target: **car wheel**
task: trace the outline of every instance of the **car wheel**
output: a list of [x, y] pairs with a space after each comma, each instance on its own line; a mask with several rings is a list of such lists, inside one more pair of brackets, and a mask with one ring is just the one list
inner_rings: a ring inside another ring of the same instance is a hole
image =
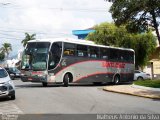
[[10, 96], [12, 97], [9, 99], [14, 100], [15, 100], [16, 96], [15, 98], [15, 94]]
[[143, 77], [138, 77], [137, 80], [143, 80]]

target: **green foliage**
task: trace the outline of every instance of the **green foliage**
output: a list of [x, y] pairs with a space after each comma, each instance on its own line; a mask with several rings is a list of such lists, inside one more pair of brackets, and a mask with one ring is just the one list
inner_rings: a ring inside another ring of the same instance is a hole
[[160, 80], [143, 80], [139, 81], [135, 81], [134, 84], [137, 85], [148, 87], [159, 88], [160, 88]]
[[5, 56], [4, 52], [0, 52], [0, 61], [4, 60]]
[[[95, 32], [88, 35], [87, 38], [88, 39], [92, 40], [99, 44], [101, 44], [113, 46], [117, 46], [119, 41], [118, 42], [119, 38], [117, 37], [120, 37], [124, 35], [125, 28], [124, 30], [122, 26], [122, 28], [119, 32], [119, 29], [112, 23], [102, 23], [102, 24], [95, 26], [95, 30], [96, 30]], [[120, 35], [115, 35], [118, 34]]]
[[29, 33], [25, 33], [25, 37], [21, 42], [23, 45], [25, 47], [28, 41], [36, 39], [36, 37], [35, 39], [36, 34], [32, 34], [30, 35]]
[[132, 48], [135, 50], [135, 54], [136, 58], [135, 56], [136, 67], [140, 66], [142, 68], [146, 65], [149, 59], [149, 57], [154, 51], [156, 47], [156, 39], [152, 34], [151, 32], [147, 33], [139, 34], [132, 35], [131, 40], [134, 41]]
[[156, 32], [159, 42], [160, 44], [160, 37], [158, 29], [160, 19], [160, 1], [158, 0], [105, 0], [113, 3], [110, 9], [111, 15], [112, 13], [112, 17], [114, 20], [116, 25], [121, 25], [125, 24], [128, 31], [133, 33], [134, 32], [142, 32], [147, 31], [149, 30], [149, 26], [154, 28]]
[[87, 39], [92, 40], [96, 43], [99, 44], [111, 46], [122, 47], [127, 48], [131, 48], [135, 50], [135, 57], [136, 67], [140, 66], [141, 67], [145, 66], [146, 65], [148, 60], [149, 60], [149, 57], [155, 49], [156, 45], [156, 39], [152, 34], [151, 32], [144, 33], [140, 34], [136, 33], [132, 34], [127, 31], [125, 26], [120, 26], [118, 27], [116, 26], [112, 23], [102, 23], [102, 24], [95, 26], [95, 32], [88, 35], [87, 38]]
[[1, 49], [2, 53], [6, 54], [8, 56], [10, 51], [12, 51], [12, 45], [9, 43], [4, 43], [3, 45], [2, 43], [2, 48]]

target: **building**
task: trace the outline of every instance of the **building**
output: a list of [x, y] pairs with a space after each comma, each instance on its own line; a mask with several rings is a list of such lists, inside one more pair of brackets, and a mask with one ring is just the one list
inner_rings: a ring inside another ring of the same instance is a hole
[[155, 51], [150, 58], [150, 60], [148, 64], [145, 68], [144, 71], [151, 74], [152, 78], [155, 79], [159, 79], [160, 77], [160, 46], [158, 46]]
[[73, 35], [78, 36], [78, 39], [85, 39], [89, 33], [94, 32], [96, 31], [92, 29], [94, 28], [89, 28], [91, 29], [81, 30], [73, 30], [72, 33]]

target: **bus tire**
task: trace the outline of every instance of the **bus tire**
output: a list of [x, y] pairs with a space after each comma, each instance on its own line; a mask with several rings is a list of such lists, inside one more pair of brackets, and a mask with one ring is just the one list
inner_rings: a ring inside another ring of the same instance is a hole
[[48, 83], [46, 82], [42, 82], [43, 87], [47, 87]]
[[120, 83], [120, 76], [118, 75], [117, 74], [114, 78], [114, 82], [113, 80], [114, 85], [116, 85]]
[[70, 79], [70, 77], [68, 73], [66, 74], [65, 75], [63, 79], [64, 87], [68, 87]]

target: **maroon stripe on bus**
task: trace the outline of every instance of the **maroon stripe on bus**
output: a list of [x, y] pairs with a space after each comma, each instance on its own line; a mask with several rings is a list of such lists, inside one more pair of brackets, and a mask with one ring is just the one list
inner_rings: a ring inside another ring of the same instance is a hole
[[72, 81], [75, 82], [80, 81], [82, 79], [90, 77], [96, 75], [109, 74], [114, 74], [110, 72], [95, 72], [97, 73], [90, 74], [83, 77], [76, 79], [78, 80]]
[[[74, 63], [66, 67], [65, 67], [62, 69], [57, 73], [54, 75], [56, 76], [62, 72], [64, 70], [68, 68], [77, 64], [88, 62], [101, 62], [102, 64], [102, 68], [103, 66], [103, 62], [110, 62], [112, 61], [98, 60], [89, 60], [85, 61], [82, 61]], [[98, 72], [94, 73], [86, 76], [92, 76], [97, 74], [95, 73], [102, 74], [114, 74], [111, 72]], [[122, 64], [120, 63], [127, 64], [131, 64], [133, 63], [119, 62], [114, 62], [112, 63], [117, 63]], [[129, 73], [119, 73], [122, 74], [131, 74]], [[118, 68], [118, 67], [117, 66], [117, 68]], [[84, 76], [84, 78], [85, 78], [85, 77]], [[77, 81], [77, 80], [76, 79], [76, 81]]]

